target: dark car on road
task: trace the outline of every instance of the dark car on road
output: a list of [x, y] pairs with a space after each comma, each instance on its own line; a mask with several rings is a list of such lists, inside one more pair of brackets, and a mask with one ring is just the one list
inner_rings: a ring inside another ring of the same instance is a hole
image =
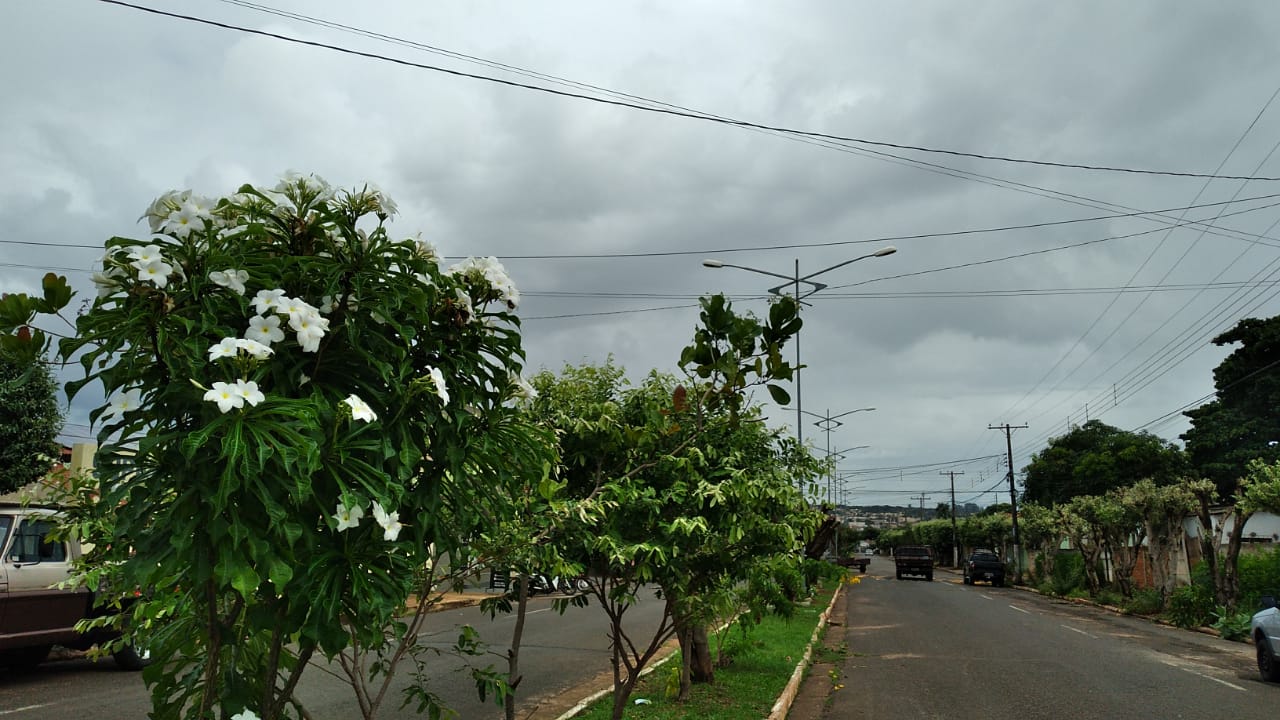
[[894, 553], [896, 577], [900, 580], [906, 575], [923, 575], [926, 580], [933, 581], [934, 556], [932, 548], [927, 546], [903, 546], [894, 549]]
[[989, 581], [995, 588], [1004, 585], [1005, 573], [1004, 563], [997, 554], [989, 550], [975, 550], [963, 564], [963, 582], [967, 585], [972, 585], [978, 581]]

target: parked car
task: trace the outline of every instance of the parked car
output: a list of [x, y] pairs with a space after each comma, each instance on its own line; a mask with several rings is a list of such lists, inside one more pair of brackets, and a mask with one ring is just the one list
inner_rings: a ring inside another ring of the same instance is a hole
[[932, 548], [927, 546], [902, 546], [894, 550], [896, 577], [900, 580], [906, 575], [922, 575], [930, 582], [933, 578], [934, 556]]
[[989, 581], [995, 588], [1004, 585], [1005, 571], [1003, 562], [997, 554], [989, 550], [975, 550], [963, 564], [963, 583], [970, 586], [977, 581]]
[[[48, 536], [54, 525], [57, 509], [16, 505], [0, 505], [0, 667], [29, 668], [44, 662], [54, 644], [73, 649], [85, 650], [96, 644], [118, 638], [120, 633], [110, 628], [97, 629], [89, 633], [78, 633], [74, 627], [80, 620], [101, 615], [101, 610], [96, 607], [97, 592], [85, 587], [62, 589], [53, 586], [70, 578], [73, 561], [83, 555], [79, 540], [53, 540]], [[146, 654], [131, 646], [124, 646], [113, 655], [119, 668], [138, 671], [148, 663]]]
[[1253, 615], [1251, 622], [1251, 634], [1255, 645], [1257, 666], [1263, 681], [1280, 682], [1280, 660], [1277, 656], [1277, 650], [1280, 646], [1280, 611], [1277, 607], [1276, 599], [1272, 596], [1263, 596], [1261, 600], [1263, 608]]

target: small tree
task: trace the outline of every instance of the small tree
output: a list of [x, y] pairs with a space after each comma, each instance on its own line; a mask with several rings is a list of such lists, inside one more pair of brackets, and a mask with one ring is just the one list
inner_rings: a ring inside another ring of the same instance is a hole
[[1183, 520], [1196, 509], [1195, 497], [1184, 483], [1166, 486], [1158, 486], [1147, 478], [1135, 484], [1121, 494], [1121, 502], [1135, 513], [1144, 523], [1151, 569], [1154, 582], [1162, 597], [1167, 598], [1174, 588], [1174, 575], [1171, 565], [1172, 552], [1181, 539]]
[[[1210, 487], [1207, 481], [1197, 482], [1189, 488], [1196, 499], [1202, 550], [1207, 560], [1211, 555], [1215, 558], [1208, 566], [1214, 571], [1215, 595], [1218, 604], [1234, 609], [1239, 601], [1239, 559], [1245, 526], [1254, 513], [1261, 511], [1280, 513], [1280, 462], [1269, 464], [1261, 460], [1254, 460], [1248, 464], [1248, 473], [1240, 481], [1232, 508], [1215, 528], [1211, 512], [1211, 504], [1216, 498], [1216, 487]], [[1225, 554], [1220, 560], [1216, 556], [1221, 543], [1227, 520], [1233, 520]]]
[[522, 352], [514, 310], [519, 294], [496, 259], [471, 259], [446, 269], [428, 243], [392, 239], [385, 226], [396, 206], [374, 187], [335, 190], [317, 177], [294, 175], [269, 190], [246, 185], [228, 198], [206, 199], [188, 192], [167, 192], [145, 212], [153, 234], [146, 239], [111, 238], [96, 280], [100, 296], [77, 322], [78, 335], [60, 346], [63, 359], [79, 358], [87, 377], [68, 386], [72, 396], [88, 382], [100, 382], [110, 402], [90, 414], [100, 428], [101, 512], [113, 515], [109, 543], [123, 583], [148, 590], [149, 598], [135, 607], [130, 633], [142, 633], [156, 660], [147, 673], [155, 718], [214, 718], [244, 711], [268, 720], [302, 712], [293, 691], [315, 653], [334, 658], [349, 647], [379, 648], [435, 552], [464, 545], [456, 530], [476, 527], [488, 488], [503, 482], [492, 473], [525, 445], [509, 422], [509, 399], [519, 393]]
[[57, 384], [48, 366], [43, 361], [25, 362], [19, 357], [0, 349], [0, 493], [12, 492], [44, 477], [51, 468], [51, 460], [60, 454], [55, 440], [64, 420], [56, 398]]

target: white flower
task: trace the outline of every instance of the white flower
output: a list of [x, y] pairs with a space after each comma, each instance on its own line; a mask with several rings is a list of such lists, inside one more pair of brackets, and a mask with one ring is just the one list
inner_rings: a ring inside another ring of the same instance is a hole
[[228, 269], [224, 271], [211, 271], [208, 276], [211, 281], [220, 286], [229, 288], [238, 295], [244, 295], [246, 291], [246, 282], [249, 278], [249, 274], [245, 270], [233, 269]]
[[300, 191], [308, 195], [317, 195], [317, 200], [323, 202], [332, 198], [333, 192], [329, 183], [321, 177], [314, 174], [308, 174], [304, 175], [296, 171], [291, 170], [286, 172], [277, 185], [273, 188], [274, 192], [287, 195], [294, 191]]
[[127, 275], [121, 268], [116, 266], [106, 267], [104, 265], [104, 270], [100, 272], [93, 272], [91, 278], [97, 288], [98, 298], [106, 298], [118, 292], [121, 288], [121, 284], [120, 279]]
[[441, 256], [434, 244], [429, 241], [418, 238], [414, 240], [417, 253], [425, 258], [439, 260]]
[[204, 394], [203, 399], [207, 401], [216, 402], [221, 412], [225, 413], [234, 408], [243, 408], [245, 397], [237, 393], [235, 387], [228, 383], [222, 382], [214, 382], [211, 389]]
[[238, 339], [235, 342], [237, 348], [243, 350], [255, 358], [261, 360], [265, 360], [274, 352], [272, 348], [267, 345], [252, 339]]
[[[167, 287], [168, 277], [173, 271], [173, 267], [162, 260], [156, 259], [139, 268], [138, 277], [139, 281], [148, 281], [154, 284], [159, 288]], [[134, 266], [138, 265], [135, 261]]]
[[282, 298], [276, 307], [276, 311], [281, 314], [287, 314], [291, 320], [300, 315], [314, 316], [319, 314], [319, 310], [313, 306], [298, 298], [286, 298]]
[[389, 541], [395, 541], [400, 531], [403, 527], [398, 518], [398, 512], [387, 513], [377, 500], [373, 504], [373, 513], [376, 523], [384, 529], [384, 540]]
[[203, 219], [211, 219], [213, 210], [216, 203], [215, 199], [192, 194], [186, 200], [185, 205], [191, 207], [198, 216]]
[[464, 311], [467, 316], [469, 322], [474, 316], [474, 308], [469, 294], [463, 288], [456, 288], [456, 296], [459, 306]]
[[171, 212], [179, 207], [189, 196], [189, 191], [181, 191], [171, 190], [161, 195], [148, 207], [143, 216], [148, 220], [150, 230], [154, 233], [159, 233], [165, 221]]
[[151, 262], [159, 260], [163, 261], [160, 247], [156, 245], [148, 245], [144, 246], [137, 246], [130, 248], [127, 252], [127, 256], [132, 260], [131, 265], [136, 268], [141, 269]]
[[253, 340], [268, 346], [272, 343], [284, 340], [285, 334], [280, 328], [281, 318], [275, 315], [255, 316], [250, 319], [249, 326], [245, 333], [245, 339]]
[[513, 384], [512, 391], [512, 396], [519, 399], [530, 400], [535, 399], [538, 395], [536, 390], [523, 376], [512, 374], [511, 380]]
[[113, 417], [123, 417], [123, 413], [139, 409], [141, 402], [141, 388], [133, 388], [117, 394], [112, 398], [102, 416], [104, 420]]
[[336, 514], [332, 517], [337, 521], [337, 531], [342, 532], [348, 529], [357, 527], [363, 517], [364, 513], [362, 509], [359, 505], [348, 507], [341, 502], [338, 502]]
[[232, 337], [228, 337], [223, 339], [218, 343], [210, 347], [208, 351], [210, 361], [214, 361], [222, 358], [233, 357], [238, 353], [238, 349], [237, 339]]
[[440, 397], [443, 405], [448, 405], [450, 398], [443, 374], [438, 368], [430, 367], [429, 374], [434, 386], [436, 394]]
[[366, 402], [353, 393], [343, 401], [350, 406], [353, 420], [361, 420], [368, 422], [377, 420], [377, 415]]
[[253, 302], [255, 310], [258, 314], [263, 315], [277, 308], [281, 302], [287, 299], [283, 289], [274, 289], [272, 290], [260, 290], [255, 296]]
[[481, 258], [470, 257], [448, 269], [447, 273], [451, 275], [459, 275], [474, 283], [482, 281], [499, 294], [501, 298], [512, 310], [519, 304], [519, 293], [502, 264], [493, 256]]
[[231, 720], [260, 720], [259, 715], [248, 709], [244, 709], [243, 711], [232, 716], [231, 715]]
[[171, 213], [163, 224], [163, 231], [172, 232], [177, 238], [186, 238], [192, 230], [198, 227], [203, 219], [199, 208], [188, 202], [183, 204], [181, 208]]
[[265, 395], [259, 391], [256, 381], [246, 381], [240, 378], [231, 389], [234, 394], [241, 398], [251, 406], [255, 406], [265, 399]]
[[320, 340], [323, 338], [329, 327], [329, 321], [314, 311], [310, 313], [300, 313], [290, 317], [290, 327], [296, 331], [296, 338], [304, 352], [318, 352]]

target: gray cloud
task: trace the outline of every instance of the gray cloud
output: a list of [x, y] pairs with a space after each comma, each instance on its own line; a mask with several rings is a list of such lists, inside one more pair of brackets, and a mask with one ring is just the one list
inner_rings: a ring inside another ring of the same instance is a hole
[[[99, 245], [112, 234], [138, 233], [137, 215], [155, 195], [174, 186], [221, 194], [245, 182], [268, 182], [285, 169], [314, 171], [342, 185], [376, 181], [402, 204], [394, 232], [431, 238], [448, 254], [525, 255], [688, 251], [843, 241], [1091, 216], [1103, 210], [1012, 190], [752, 131], [556, 98], [205, 28], [92, 3], [18, 4], [0, 34], [0, 61], [12, 69], [1, 114], [0, 289], [36, 288], [42, 271], [12, 265], [83, 268], [71, 278], [89, 296], [87, 271], [98, 251], [13, 245], [15, 239]], [[843, 135], [1068, 162], [1207, 171], [1217, 167], [1272, 93], [1277, 50], [1266, 31], [1280, 19], [1280, 8], [1269, 2], [1169, 6], [1159, 2], [1028, 5], [1005, 2], [887, 5], [812, 2], [782, 7], [728, 3], [628, 6], [397, 3], [371, 10], [337, 2], [282, 3], [280, 7], [725, 115]], [[808, 307], [802, 342], [804, 407], [834, 413], [875, 404], [831, 435], [834, 446], [873, 445], [841, 467], [897, 467], [996, 453], [1003, 444], [987, 423], [1035, 421], [1020, 439], [1019, 468], [1048, 432], [1084, 418], [1084, 406], [1116, 383], [1119, 405], [1088, 410], [1121, 427], [1138, 427], [1212, 390], [1211, 369], [1226, 351], [1207, 345], [1214, 325], [1190, 331], [1226, 294], [1155, 294], [1104, 342], [1142, 296], [1122, 295], [1086, 335], [1111, 298], [1105, 295], [987, 298], [842, 298], [835, 287]], [[1260, 246], [1229, 267], [1244, 243], [1182, 229], [1156, 234], [987, 265], [864, 284], [847, 291], [937, 291], [1142, 285], [1248, 279], [1276, 255]], [[709, 270], [695, 256], [504, 261], [527, 296], [520, 312], [530, 318], [692, 304], [692, 299], [537, 296], [538, 292], [647, 293], [684, 296], [721, 290], [741, 298], [735, 305], [761, 313], [770, 278], [733, 269]], [[523, 327], [532, 368], [616, 357], [637, 378], [654, 367], [669, 371], [696, 324], [696, 308], [527, 321]], [[999, 234], [897, 241], [898, 254], [832, 271], [821, 279], [836, 286], [1150, 229], [1150, 220], [1126, 219]], [[1203, 181], [1048, 169], [893, 151], [928, 162], [1104, 202], [1148, 209], [1192, 204]], [[211, 2], [184, 5], [186, 12], [475, 72], [500, 72]], [[783, 274], [815, 271], [880, 247], [860, 245], [726, 253], [716, 258]], [[1123, 380], [1184, 329], [1199, 352], [1127, 399]], [[1280, 107], [1261, 116], [1223, 170], [1249, 173], [1276, 142]], [[932, 469], [918, 475], [878, 472], [871, 488], [917, 490], [940, 484]], [[1227, 227], [1263, 233], [1280, 213], [1270, 210], [1223, 219]], [[1216, 325], [1275, 310], [1275, 303], [1236, 304]], [[956, 468], [991, 485], [1001, 471], [990, 461]], [[1227, 200], [1240, 183], [1213, 182], [1197, 202]], [[1243, 196], [1276, 191], [1275, 183], [1249, 183]], [[1079, 345], [1034, 392], [1027, 394], [1079, 339]], [[89, 400], [77, 400], [72, 421], [84, 422]], [[805, 437], [825, 447], [826, 438], [809, 425]], [[1169, 438], [1182, 429], [1177, 422], [1157, 428]], [[773, 409], [776, 422], [792, 423], [794, 415]]]

